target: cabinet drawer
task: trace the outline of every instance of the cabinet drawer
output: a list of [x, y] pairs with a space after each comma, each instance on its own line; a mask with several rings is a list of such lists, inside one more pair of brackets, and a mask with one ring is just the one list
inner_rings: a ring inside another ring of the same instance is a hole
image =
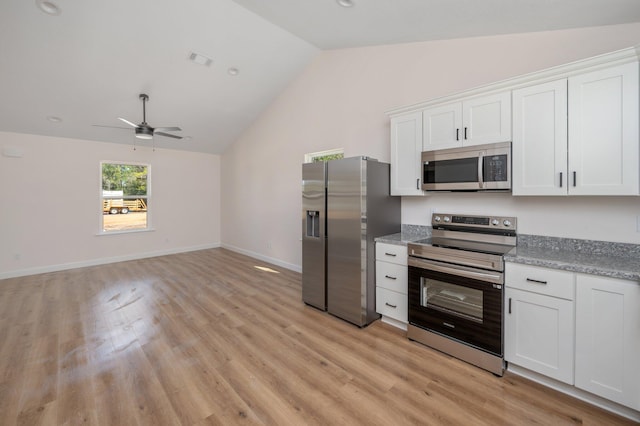
[[506, 286], [536, 293], [570, 300], [574, 300], [575, 276], [572, 272], [557, 270], [534, 266], [510, 263], [505, 263], [505, 278]]
[[405, 246], [383, 243], [376, 243], [376, 260], [380, 260], [394, 263], [402, 265], [407, 265], [407, 247]]
[[381, 287], [404, 294], [407, 294], [408, 290], [408, 271], [407, 266], [387, 262], [377, 261], [376, 264], [376, 286]]
[[408, 319], [408, 302], [407, 295], [392, 291], [381, 287], [376, 287], [376, 311], [384, 316], [392, 318], [402, 322], [407, 323]]

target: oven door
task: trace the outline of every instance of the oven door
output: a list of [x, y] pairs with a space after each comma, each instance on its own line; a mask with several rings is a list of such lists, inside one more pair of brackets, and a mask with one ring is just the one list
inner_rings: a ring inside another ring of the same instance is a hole
[[503, 309], [503, 274], [499, 272], [481, 270], [474, 268], [462, 267], [445, 263], [410, 257], [409, 262], [408, 305], [408, 318], [410, 324], [440, 334], [499, 356], [503, 355], [502, 323]]

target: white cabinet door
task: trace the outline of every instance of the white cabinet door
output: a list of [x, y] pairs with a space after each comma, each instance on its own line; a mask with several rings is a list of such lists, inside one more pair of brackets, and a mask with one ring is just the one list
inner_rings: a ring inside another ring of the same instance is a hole
[[462, 146], [462, 130], [462, 103], [449, 104], [428, 109], [423, 112], [423, 127], [424, 131], [423, 150], [428, 151], [447, 148], [453, 148]]
[[513, 141], [512, 145], [513, 165], [513, 172], [512, 195], [567, 195], [567, 80], [563, 79], [513, 91]]
[[637, 195], [639, 191], [639, 124], [639, 82], [638, 63], [634, 62], [584, 74], [569, 78], [569, 164], [568, 168], [570, 181], [569, 193], [579, 195]]
[[390, 164], [391, 174], [390, 191], [391, 195], [425, 195], [421, 188], [421, 169], [422, 133], [422, 112], [416, 112], [405, 115], [391, 118], [391, 166]]
[[573, 301], [538, 294], [511, 288], [506, 288], [505, 293], [507, 302], [505, 308], [505, 359], [510, 362], [572, 385], [574, 378], [574, 306]]
[[423, 124], [424, 132], [423, 151], [440, 149], [511, 141], [511, 91], [497, 94], [478, 97], [455, 103], [438, 106], [423, 111]]
[[475, 145], [511, 141], [512, 137], [511, 128], [511, 91], [497, 94], [474, 98], [463, 102], [463, 109], [462, 113], [463, 119], [462, 134], [463, 146]]
[[575, 386], [634, 409], [640, 410], [640, 283], [581, 274], [577, 274], [576, 293], [576, 341]]

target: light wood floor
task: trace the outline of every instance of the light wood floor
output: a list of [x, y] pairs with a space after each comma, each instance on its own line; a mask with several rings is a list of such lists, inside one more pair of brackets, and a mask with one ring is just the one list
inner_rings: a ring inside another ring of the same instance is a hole
[[223, 249], [214, 249], [0, 281], [0, 425], [49, 425], [206, 425], [210, 424], [331, 425], [474, 425], [575, 424], [598, 425], [633, 424], [623, 419], [510, 374], [500, 378], [406, 339], [401, 332], [378, 321], [363, 330], [301, 303], [300, 275]]

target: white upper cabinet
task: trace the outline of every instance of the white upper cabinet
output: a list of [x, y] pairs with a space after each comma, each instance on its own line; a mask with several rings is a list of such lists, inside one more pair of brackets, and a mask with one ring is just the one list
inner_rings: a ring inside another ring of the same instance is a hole
[[391, 117], [392, 195], [425, 195], [420, 189], [421, 177], [420, 151], [424, 151], [512, 141], [512, 195], [564, 196], [568, 195], [611, 196], [640, 195], [640, 94], [639, 49], [628, 48], [503, 81], [387, 112]]
[[567, 79], [557, 81], [537, 85], [513, 91], [513, 100], [512, 187], [513, 195], [567, 195]]
[[639, 82], [638, 63], [634, 62], [569, 78], [569, 141], [568, 145], [569, 155], [568, 170], [570, 174], [570, 193], [578, 195], [637, 195], [639, 191], [639, 135], [638, 131], [639, 109]]
[[512, 140], [511, 124], [511, 91], [502, 93], [476, 98], [463, 102], [463, 127], [462, 134], [464, 146], [503, 142], [508, 142]]
[[462, 102], [444, 105], [428, 109], [423, 112], [423, 120], [424, 138], [422, 144], [422, 150], [427, 151], [438, 149], [457, 147], [462, 146], [462, 141], [460, 133], [462, 129]]
[[436, 106], [425, 110], [423, 114], [423, 123], [424, 131], [423, 150], [428, 151], [438, 149], [511, 141], [511, 92], [504, 92], [496, 94], [471, 98], [460, 102]]
[[640, 174], [639, 165], [638, 120], [638, 63], [634, 62], [579, 75], [556, 81], [519, 89], [513, 91], [513, 195], [638, 195]]
[[421, 162], [422, 140], [422, 112], [415, 112], [391, 118], [391, 167], [390, 165], [391, 174], [390, 191], [391, 195], [399, 195], [403, 196], [412, 195], [425, 195], [421, 188]]

